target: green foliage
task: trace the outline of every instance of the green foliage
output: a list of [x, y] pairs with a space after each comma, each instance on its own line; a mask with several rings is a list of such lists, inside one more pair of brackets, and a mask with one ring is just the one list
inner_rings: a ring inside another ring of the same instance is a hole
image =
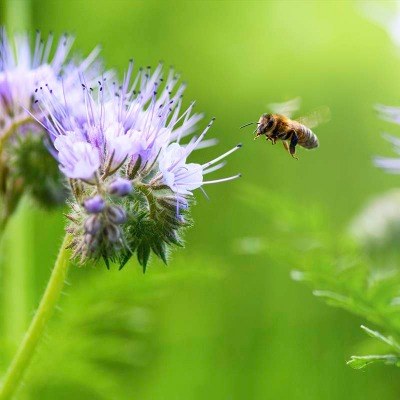
[[[134, 191], [123, 198], [104, 194], [107, 204], [103, 211], [95, 216], [88, 214], [82, 204], [86, 198], [90, 198], [90, 193], [77, 181], [71, 181], [71, 187], [76, 201], [70, 201], [70, 212], [67, 217], [71, 222], [67, 229], [73, 236], [71, 247], [73, 251], [73, 258], [79, 259], [82, 264], [89, 262], [96, 262], [103, 259], [108, 269], [111, 262], [116, 262], [121, 270], [136, 252], [137, 260], [145, 272], [152, 252], [166, 264], [170, 250], [174, 246], [183, 247], [182, 233], [191, 223], [188, 207], [190, 200], [181, 200], [186, 204], [179, 204], [176, 197], [168, 186], [153, 186], [139, 182], [134, 182]], [[119, 210], [123, 215], [122, 221], [117, 223], [111, 220], [109, 214], [111, 210]]]
[[[73, 398], [108, 399], [131, 399], [131, 394], [125, 389], [133, 385], [136, 393], [141, 389], [141, 381], [146, 375], [146, 371], [158, 362], [160, 354], [159, 341], [164, 309], [162, 305], [169, 300], [175, 289], [184, 281], [187, 286], [195, 278], [197, 283], [204, 281], [208, 287], [214, 282], [215, 274], [210, 271], [200, 271], [202, 260], [193, 260], [192, 267], [188, 266], [185, 272], [171, 271], [164, 275], [152, 274], [152, 279], [141, 277], [133, 270], [115, 271], [99, 270], [93, 271], [79, 270], [72, 279], [73, 283], [67, 290], [68, 294], [63, 299], [55, 319], [47, 330], [46, 339], [40, 347], [26, 380], [25, 389], [21, 391], [22, 398], [27, 395], [34, 399], [49, 398], [69, 399]], [[79, 282], [75, 279], [83, 273], [85, 277]]]
[[[120, 270], [125, 265], [135, 251], [139, 263], [143, 268], [143, 272], [145, 272], [150, 256], [151, 251], [166, 264], [171, 246], [183, 247], [182, 231], [187, 227], [191, 225], [191, 222], [188, 211], [182, 210], [182, 205], [177, 205], [177, 201], [172, 195], [168, 187], [161, 187], [155, 190], [145, 187], [138, 187], [134, 194], [123, 199], [124, 208], [128, 210], [128, 219], [124, 226], [124, 232], [127, 244], [128, 251], [125, 253], [120, 261]], [[179, 215], [176, 214], [179, 206]]]
[[[397, 104], [400, 87], [398, 55], [383, 30], [367, 21], [353, 2], [225, 1], [174, 2], [122, 0], [117, 4], [111, 0], [73, 1], [32, 0], [32, 26], [46, 32], [53, 30], [58, 34], [67, 31], [77, 34], [76, 47], [87, 55], [95, 43], [101, 43], [107, 67], [117, 66], [121, 72], [131, 54], [139, 65], [156, 65], [160, 59], [173, 64], [190, 84], [183, 103], [197, 100], [198, 109], [217, 118], [214, 133], [223, 148], [244, 141], [244, 150], [229, 161], [229, 169], [243, 172], [243, 180], [207, 188], [211, 201], [207, 203], [198, 193], [199, 205], [193, 209], [196, 226], [187, 233], [187, 249], [175, 253], [168, 269], [158, 268], [142, 277], [150, 282], [158, 272], [171, 273], [181, 266], [176, 260], [188, 256], [183, 269], [192, 264], [192, 256], [201, 253], [217, 272], [221, 267], [220, 256], [229, 266], [228, 278], [218, 286], [218, 298], [206, 289], [196, 297], [192, 294], [200, 286], [197, 281], [184, 295], [177, 290], [172, 297], [177, 302], [164, 316], [165, 324], [156, 343], [163, 358], [145, 368], [148, 376], [139, 375], [147, 389], [138, 393], [137, 380], [125, 381], [124, 398], [140, 398], [144, 400], [185, 399], [314, 399], [335, 400], [398, 399], [399, 388], [398, 369], [375, 367], [358, 374], [343, 364], [343, 354], [383, 354], [386, 350], [371, 348], [378, 341], [368, 338], [367, 350], [362, 342], [353, 353], [351, 346], [364, 336], [358, 330], [359, 320], [315, 301], [307, 289], [289, 279], [288, 268], [301, 270], [309, 261], [303, 261], [307, 249], [313, 255], [327, 236], [340, 239], [344, 233], [336, 228], [347, 222], [366, 199], [398, 184], [400, 177], [384, 174], [372, 165], [371, 156], [375, 154], [393, 155], [391, 146], [379, 139], [379, 131], [385, 130], [370, 106], [378, 102]], [[332, 109], [332, 121], [316, 130], [322, 146], [315, 151], [299, 151], [299, 161], [291, 160], [280, 146], [252, 140], [251, 132], [237, 129], [246, 122], [256, 120], [270, 102], [282, 101], [301, 95], [304, 113], [323, 104]], [[35, 234], [31, 273], [23, 290], [31, 299], [29, 310], [33, 311], [45, 285], [62, 232], [62, 220], [41, 213], [35, 215], [33, 227]], [[95, 385], [102, 385], [102, 380], [89, 368], [79, 371], [66, 352], [58, 369], [53, 365], [49, 368], [51, 393], [29, 399], [60, 399], [63, 395], [61, 378], [66, 368]], [[85, 284], [88, 269], [78, 271], [65, 302], [73, 295], [77, 304], [89, 285], [76, 292], [74, 286], [79, 279]], [[49, 331], [49, 341], [38, 354], [35, 370], [39, 370], [45, 358], [57, 350], [49, 347], [58, 331]], [[64, 399], [96, 399], [92, 392], [70, 385]], [[260, 197], [253, 190], [245, 193], [248, 202], [244, 203], [234, 195], [251, 182], [260, 192], [274, 192]], [[135, 288], [127, 277], [137, 267], [133, 261], [118, 274], [135, 293]], [[216, 148], [208, 148], [193, 155], [200, 161], [219, 155]], [[333, 257], [321, 249], [315, 262], [322, 264]], [[24, 252], [19, 236], [15, 236], [15, 251]], [[0, 19], [5, 23], [4, 1], [0, 1]], [[96, 300], [110, 296], [109, 290], [97, 293]], [[76, 335], [68, 338], [68, 351], [73, 348]], [[75, 307], [72, 312], [85, 315], [85, 307]], [[324, 205], [328, 222], [315, 205]], [[63, 303], [61, 319], [71, 310]], [[7, 361], [0, 350], [0, 364], [6, 365]], [[104, 271], [106, 279], [113, 280], [115, 275]], [[46, 381], [46, 371], [42, 368], [41, 383]], [[118, 397], [108, 391], [110, 400]]]
[[397, 353], [397, 355], [393, 354], [376, 355], [358, 356], [352, 356], [350, 360], [346, 363], [355, 369], [361, 369], [365, 367], [370, 364], [379, 362], [388, 365], [394, 365], [400, 368], [400, 346], [392, 336], [386, 337], [377, 331], [374, 331], [364, 326], [360, 326], [369, 336], [378, 340], [388, 346]]
[[[314, 206], [295, 204], [289, 200], [283, 201], [278, 197], [254, 188], [248, 188], [246, 198], [254, 207], [259, 209], [261, 203], [264, 217], [267, 222], [274, 225], [279, 241], [287, 244], [286, 249], [293, 261], [292, 279], [306, 283], [313, 288], [313, 294], [332, 306], [341, 308], [365, 319], [379, 327], [389, 335], [386, 337], [379, 333], [363, 327], [369, 335], [385, 343], [394, 354], [380, 356], [352, 357], [348, 364], [355, 368], [361, 368], [376, 361], [399, 366], [400, 348], [397, 344], [400, 333], [400, 269], [393, 266], [392, 262], [377, 264], [378, 257], [376, 250], [372, 255], [365, 249], [355, 243], [347, 234], [333, 232], [321, 212], [308, 212]], [[274, 247], [269, 247], [268, 251], [280, 251]]]

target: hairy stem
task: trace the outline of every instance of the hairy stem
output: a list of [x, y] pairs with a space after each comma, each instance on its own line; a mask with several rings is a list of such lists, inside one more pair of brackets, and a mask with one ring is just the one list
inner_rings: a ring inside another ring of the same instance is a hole
[[67, 233], [62, 244], [47, 286], [36, 312], [21, 344], [4, 378], [3, 383], [0, 389], [0, 400], [7, 400], [12, 398], [18, 388], [25, 373], [31, 361], [38, 344], [42, 336], [47, 323], [52, 315], [63, 288], [68, 269], [69, 261], [69, 252], [67, 248], [70, 242], [70, 238]]
[[151, 189], [147, 186], [141, 183], [137, 183], [135, 186], [137, 190], [139, 190], [145, 197], [148, 203], [150, 214], [150, 218], [154, 220], [157, 213], [157, 205], [153, 194], [152, 193]]

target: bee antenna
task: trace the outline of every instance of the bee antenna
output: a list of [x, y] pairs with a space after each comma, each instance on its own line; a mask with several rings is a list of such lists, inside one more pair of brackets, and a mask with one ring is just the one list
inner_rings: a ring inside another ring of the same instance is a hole
[[241, 129], [250, 125], [255, 124], [259, 124], [259, 122], [251, 122], [249, 123], [248, 123], [240, 127], [240, 129]]

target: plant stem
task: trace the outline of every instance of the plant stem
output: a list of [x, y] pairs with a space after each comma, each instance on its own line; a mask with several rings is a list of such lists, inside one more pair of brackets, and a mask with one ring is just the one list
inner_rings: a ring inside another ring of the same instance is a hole
[[4, 237], [0, 238], [0, 249], [3, 256], [2, 273], [2, 297], [3, 311], [1, 317], [3, 320], [4, 333], [3, 338], [5, 346], [5, 351], [4, 358], [12, 356], [18, 348], [18, 346], [21, 341], [28, 326], [31, 317], [32, 303], [32, 279], [34, 276], [34, 266], [32, 262], [34, 253], [33, 232], [33, 220], [27, 199], [25, 198], [12, 219], [8, 213], [8, 223]]
[[66, 234], [62, 244], [47, 286], [34, 317], [24, 338], [4, 378], [2, 387], [0, 389], [0, 400], [8, 400], [12, 398], [19, 386], [26, 370], [30, 363], [39, 342], [43, 334], [46, 325], [52, 315], [63, 288], [68, 269], [69, 261], [69, 252], [67, 248], [70, 241], [70, 235]]

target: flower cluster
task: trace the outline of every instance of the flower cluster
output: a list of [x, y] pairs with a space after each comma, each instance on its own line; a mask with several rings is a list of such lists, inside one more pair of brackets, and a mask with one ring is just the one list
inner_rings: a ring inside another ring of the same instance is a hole
[[239, 145], [222, 155], [203, 164], [189, 163], [188, 158], [197, 149], [214, 144], [214, 140], [203, 140], [213, 121], [197, 136], [192, 136], [202, 116], [193, 112], [193, 104], [181, 113], [184, 85], [178, 84], [179, 78], [171, 70], [164, 81], [161, 64], [152, 73], [150, 67], [143, 69], [132, 79], [133, 62], [131, 62], [121, 84], [109, 80], [106, 76], [102, 76], [95, 85], [90, 85], [82, 73], [79, 82], [80, 95], [76, 96], [77, 90], [65, 91], [61, 101], [52, 88], [51, 83], [40, 86], [37, 99], [43, 120], [37, 119], [48, 132], [53, 146], [52, 151], [58, 161], [62, 172], [69, 180], [72, 194], [69, 230], [72, 234], [74, 255], [84, 261], [103, 258], [108, 266], [110, 260], [118, 262], [122, 267], [135, 252], [141, 265], [146, 268], [151, 251], [166, 262], [168, 250], [171, 245], [182, 245], [181, 232], [189, 223], [188, 211], [193, 191], [205, 185], [235, 179], [238, 175], [220, 179], [205, 181], [204, 176], [222, 167], [224, 158], [238, 149]]
[[[52, 50], [53, 45], [53, 34], [49, 35], [47, 41], [42, 40], [41, 33], [37, 32], [33, 51], [31, 47], [28, 35], [15, 36], [12, 41], [9, 40], [4, 28], [0, 28], [0, 125], [2, 138], [12, 130], [25, 126], [28, 122], [35, 125], [30, 114], [40, 117], [39, 109], [35, 106], [34, 93], [39, 87], [50, 85], [61, 96], [62, 89], [70, 91], [79, 74], [85, 72], [93, 78], [96, 74], [98, 68], [90, 69], [97, 58], [99, 51], [97, 47], [84, 61], [68, 61], [67, 58], [70, 52], [74, 38], [65, 34], [60, 38], [55, 50]], [[29, 125], [29, 130], [34, 129]]]
[[86, 59], [69, 61], [68, 57], [74, 40], [72, 36], [64, 35], [58, 40], [57, 46], [53, 46], [53, 37], [51, 33], [47, 40], [43, 40], [38, 31], [32, 48], [28, 35], [24, 34], [15, 36], [10, 39], [3, 28], [0, 28], [0, 182], [3, 218], [10, 213], [10, 209], [16, 207], [19, 198], [23, 191], [29, 190], [42, 205], [50, 205], [64, 199], [60, 194], [62, 188], [57, 166], [43, 145], [44, 130], [37, 120], [42, 121], [44, 116], [37, 104], [37, 98], [41, 87], [51, 86], [55, 96], [62, 97], [64, 89], [72, 95], [74, 88], [74, 83], [79, 79], [79, 75], [84, 72], [91, 79], [97, 77], [100, 66], [97, 60], [99, 51], [97, 47]]

